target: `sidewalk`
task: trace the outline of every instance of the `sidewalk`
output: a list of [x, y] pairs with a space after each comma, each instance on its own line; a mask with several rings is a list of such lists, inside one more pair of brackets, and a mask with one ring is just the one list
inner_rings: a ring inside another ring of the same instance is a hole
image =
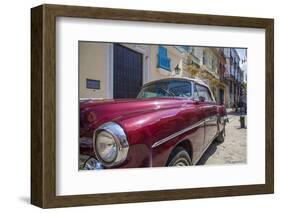
[[244, 115], [245, 116], [245, 120], [247, 120], [247, 114], [243, 113], [242, 112], [242, 115], [240, 111], [236, 112], [235, 109], [231, 108], [226, 108], [227, 114], [227, 116], [230, 122], [234, 117], [235, 116], [241, 117], [239, 116]]
[[234, 111], [233, 110], [232, 108], [226, 108], [227, 114]]
[[[227, 114], [232, 113], [242, 114], [241, 113], [241, 111], [239, 110], [236, 112], [234, 108], [226, 108]], [[245, 114], [244, 111], [243, 114]], [[239, 109], [240, 109], [240, 108], [239, 107]]]
[[[224, 143], [219, 143], [215, 141], [213, 142], [202, 157], [198, 164], [201, 165], [214, 165], [237, 164], [247, 163], [247, 129], [240, 128], [240, 112], [235, 112], [232, 110], [230, 110], [228, 115], [229, 121], [226, 125], [226, 134]], [[247, 118], [245, 122], [247, 124]]]

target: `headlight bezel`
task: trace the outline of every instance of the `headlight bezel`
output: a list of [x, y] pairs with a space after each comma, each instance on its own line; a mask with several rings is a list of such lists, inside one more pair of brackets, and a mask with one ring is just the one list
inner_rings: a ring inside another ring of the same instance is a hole
[[[114, 122], [107, 122], [96, 129], [93, 135], [93, 147], [96, 158], [106, 167], [111, 167], [119, 165], [125, 161], [127, 157], [129, 146], [126, 134], [123, 128], [118, 124]], [[102, 158], [98, 152], [97, 148], [96, 147], [96, 142], [97, 136], [103, 131], [104, 131], [110, 134], [113, 138], [116, 144], [117, 148], [117, 153], [115, 158], [112, 162], [108, 162], [103, 159]]]

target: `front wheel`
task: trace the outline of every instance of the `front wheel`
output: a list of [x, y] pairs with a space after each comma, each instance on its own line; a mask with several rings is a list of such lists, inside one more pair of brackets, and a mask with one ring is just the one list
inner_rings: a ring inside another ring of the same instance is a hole
[[181, 147], [177, 147], [172, 153], [170, 159], [168, 161], [167, 166], [171, 167], [172, 166], [189, 166], [191, 165], [191, 161], [190, 157], [188, 153], [185, 149]]

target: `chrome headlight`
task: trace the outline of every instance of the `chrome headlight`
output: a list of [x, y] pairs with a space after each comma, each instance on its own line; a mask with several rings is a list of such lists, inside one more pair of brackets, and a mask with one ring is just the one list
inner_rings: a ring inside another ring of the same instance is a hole
[[96, 145], [96, 150], [100, 158], [104, 161], [108, 163], [113, 162], [116, 158], [118, 150], [117, 149], [117, 143], [116, 143], [114, 138], [109, 132], [105, 131], [101, 131], [101, 132], [97, 134], [95, 147]]
[[109, 122], [102, 125], [95, 131], [93, 140], [94, 142], [94, 148], [95, 154], [98, 159], [104, 166], [109, 166], [107, 167], [114, 166], [120, 164], [126, 160], [127, 155], [129, 147], [126, 135], [122, 127], [118, 124], [113, 122]]

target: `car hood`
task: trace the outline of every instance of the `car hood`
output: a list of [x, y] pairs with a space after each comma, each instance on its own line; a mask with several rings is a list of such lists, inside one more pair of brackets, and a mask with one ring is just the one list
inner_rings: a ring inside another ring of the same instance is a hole
[[[177, 98], [148, 98], [144, 99], [121, 99], [99, 100], [80, 100], [80, 130], [94, 129], [100, 125], [106, 122], [113, 121], [118, 122], [119, 119], [123, 119], [129, 116], [133, 116], [137, 114], [145, 114], [146, 112], [150, 112], [154, 110], [160, 110], [177, 107], [181, 107], [183, 104], [187, 104], [193, 101], [184, 99]], [[80, 135], [84, 133], [80, 131]]]

